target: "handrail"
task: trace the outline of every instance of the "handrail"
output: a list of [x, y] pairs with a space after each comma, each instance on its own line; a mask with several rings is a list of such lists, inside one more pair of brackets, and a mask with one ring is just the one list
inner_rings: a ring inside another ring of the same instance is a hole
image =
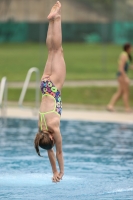
[[39, 104], [40, 95], [39, 93], [39, 89], [40, 75], [39, 69], [35, 67], [31, 68], [30, 68], [28, 72], [23, 86], [20, 96], [18, 104], [20, 106], [22, 106], [24, 99], [28, 86], [31, 76], [33, 72], [36, 72], [36, 91], [35, 102], [35, 106], [38, 110]]
[[0, 103], [1, 113], [3, 118], [6, 118], [6, 114], [7, 100], [7, 79], [8, 78], [4, 77], [1, 79], [0, 90]]

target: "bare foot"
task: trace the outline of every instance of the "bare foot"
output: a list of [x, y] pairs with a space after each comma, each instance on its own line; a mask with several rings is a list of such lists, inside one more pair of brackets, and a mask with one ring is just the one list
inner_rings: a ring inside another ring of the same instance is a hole
[[58, 0], [56, 3], [52, 8], [49, 15], [48, 15], [47, 19], [50, 20], [55, 19], [61, 16], [60, 15], [61, 4]]
[[114, 106], [108, 105], [107, 105], [106, 109], [111, 112], [114, 112], [115, 111], [113, 107]]

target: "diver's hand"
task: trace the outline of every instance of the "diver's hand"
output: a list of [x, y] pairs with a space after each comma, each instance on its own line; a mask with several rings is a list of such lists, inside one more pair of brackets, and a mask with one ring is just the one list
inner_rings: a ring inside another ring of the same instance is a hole
[[56, 183], [59, 182], [60, 182], [60, 177], [58, 171], [57, 171], [53, 173], [52, 181]]
[[59, 174], [60, 181], [61, 180], [64, 174], [65, 173], [61, 172]]

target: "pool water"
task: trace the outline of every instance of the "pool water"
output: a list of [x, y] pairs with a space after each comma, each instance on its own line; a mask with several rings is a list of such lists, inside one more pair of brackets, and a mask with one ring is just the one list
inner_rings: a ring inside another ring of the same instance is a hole
[[63, 146], [65, 165], [65, 174], [63, 180], [59, 183], [56, 184], [51, 181], [52, 174], [51, 169], [47, 155], [45, 151], [41, 149], [41, 153], [44, 157], [42, 158], [38, 157], [34, 149], [33, 142], [37, 128], [37, 120], [8, 119], [6, 128], [1, 128], [0, 135], [0, 200], [6, 199], [11, 200], [20, 199], [25, 200], [68, 200], [66, 199], [73, 200], [133, 200], [133, 124], [98, 123], [78, 121], [61, 121], [61, 130], [63, 138]]

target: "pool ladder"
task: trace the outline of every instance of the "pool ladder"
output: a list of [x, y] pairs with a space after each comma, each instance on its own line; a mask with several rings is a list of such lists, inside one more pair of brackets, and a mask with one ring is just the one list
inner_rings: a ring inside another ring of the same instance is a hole
[[4, 76], [1, 80], [0, 89], [0, 103], [1, 117], [2, 118], [1, 121], [0, 127], [1, 127], [5, 126], [7, 121], [7, 116], [6, 118], [7, 114], [7, 78], [5, 77]]
[[38, 68], [34, 67], [30, 68], [27, 74], [22, 90], [20, 96], [18, 103], [18, 104], [21, 108], [23, 105], [24, 98], [29, 84], [32, 73], [35, 72], [36, 74], [36, 88], [35, 101], [35, 105], [36, 111], [37, 111], [39, 107], [40, 93], [39, 85], [40, 79], [40, 72]]

